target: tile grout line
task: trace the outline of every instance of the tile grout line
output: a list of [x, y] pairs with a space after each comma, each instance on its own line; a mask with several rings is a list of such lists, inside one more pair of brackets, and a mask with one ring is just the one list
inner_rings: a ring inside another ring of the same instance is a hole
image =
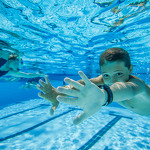
[[123, 116], [115, 115], [116, 117], [112, 120], [104, 127], [95, 134], [91, 139], [78, 149], [79, 150], [88, 150], [89, 149], [99, 141], [104, 134], [105, 136], [105, 133], [113, 127], [121, 118], [124, 118], [133, 119], [128, 117]]
[[76, 110], [74, 109], [70, 110], [69, 110], [63, 113], [51, 118], [44, 121], [29, 128], [23, 130], [14, 134], [7, 136], [3, 138], [0, 138], [0, 142], [2, 142], [11, 138], [13, 138], [17, 136], [25, 133], [36, 128], [49, 122], [53, 120], [66, 114], [70, 112]]

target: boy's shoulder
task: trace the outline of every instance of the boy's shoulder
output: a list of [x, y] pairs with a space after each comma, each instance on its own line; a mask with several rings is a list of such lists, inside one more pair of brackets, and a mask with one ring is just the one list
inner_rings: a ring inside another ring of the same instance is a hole
[[136, 76], [130, 75], [129, 77], [129, 81], [127, 82], [138, 81], [144, 83], [146, 83], [144, 81]]
[[145, 89], [146, 85], [147, 86], [145, 82], [141, 79], [135, 76], [131, 75], [130, 74], [129, 81], [127, 82], [133, 83], [137, 85], [143, 89]]

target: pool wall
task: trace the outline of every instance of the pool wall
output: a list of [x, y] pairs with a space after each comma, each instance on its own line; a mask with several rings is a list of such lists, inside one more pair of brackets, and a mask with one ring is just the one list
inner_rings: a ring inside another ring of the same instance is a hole
[[38, 90], [34, 89], [22, 89], [18, 88], [22, 85], [21, 84], [20, 82], [16, 82], [10, 83], [12, 82], [8, 83], [2, 82], [0, 84], [0, 107], [3, 106], [9, 105], [9, 104], [18, 102], [27, 100], [31, 99], [38, 98], [37, 94], [38, 92]]
[[[25, 85], [25, 81], [24, 83], [22, 82], [0, 82], [0, 108], [14, 103], [18, 103], [24, 101], [32, 99], [36, 99], [39, 98], [38, 95], [39, 90], [38, 90], [35, 88], [25, 89], [27, 88], [21, 88], [22, 85]], [[54, 87], [57, 87], [57, 85], [62, 85], [62, 81], [60, 82], [61, 81], [57, 82], [58, 81], [54, 82], [51, 82]]]

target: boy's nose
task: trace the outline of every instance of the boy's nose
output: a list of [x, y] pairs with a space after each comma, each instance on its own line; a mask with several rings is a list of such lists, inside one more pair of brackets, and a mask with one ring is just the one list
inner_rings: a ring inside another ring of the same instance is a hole
[[111, 80], [112, 85], [113, 83], [117, 82], [116, 78], [112, 77]]

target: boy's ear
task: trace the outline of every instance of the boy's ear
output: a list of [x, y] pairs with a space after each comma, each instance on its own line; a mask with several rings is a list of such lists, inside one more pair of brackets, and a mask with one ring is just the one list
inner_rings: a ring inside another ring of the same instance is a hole
[[130, 74], [132, 74], [133, 69], [133, 65], [131, 65], [129, 71]]

